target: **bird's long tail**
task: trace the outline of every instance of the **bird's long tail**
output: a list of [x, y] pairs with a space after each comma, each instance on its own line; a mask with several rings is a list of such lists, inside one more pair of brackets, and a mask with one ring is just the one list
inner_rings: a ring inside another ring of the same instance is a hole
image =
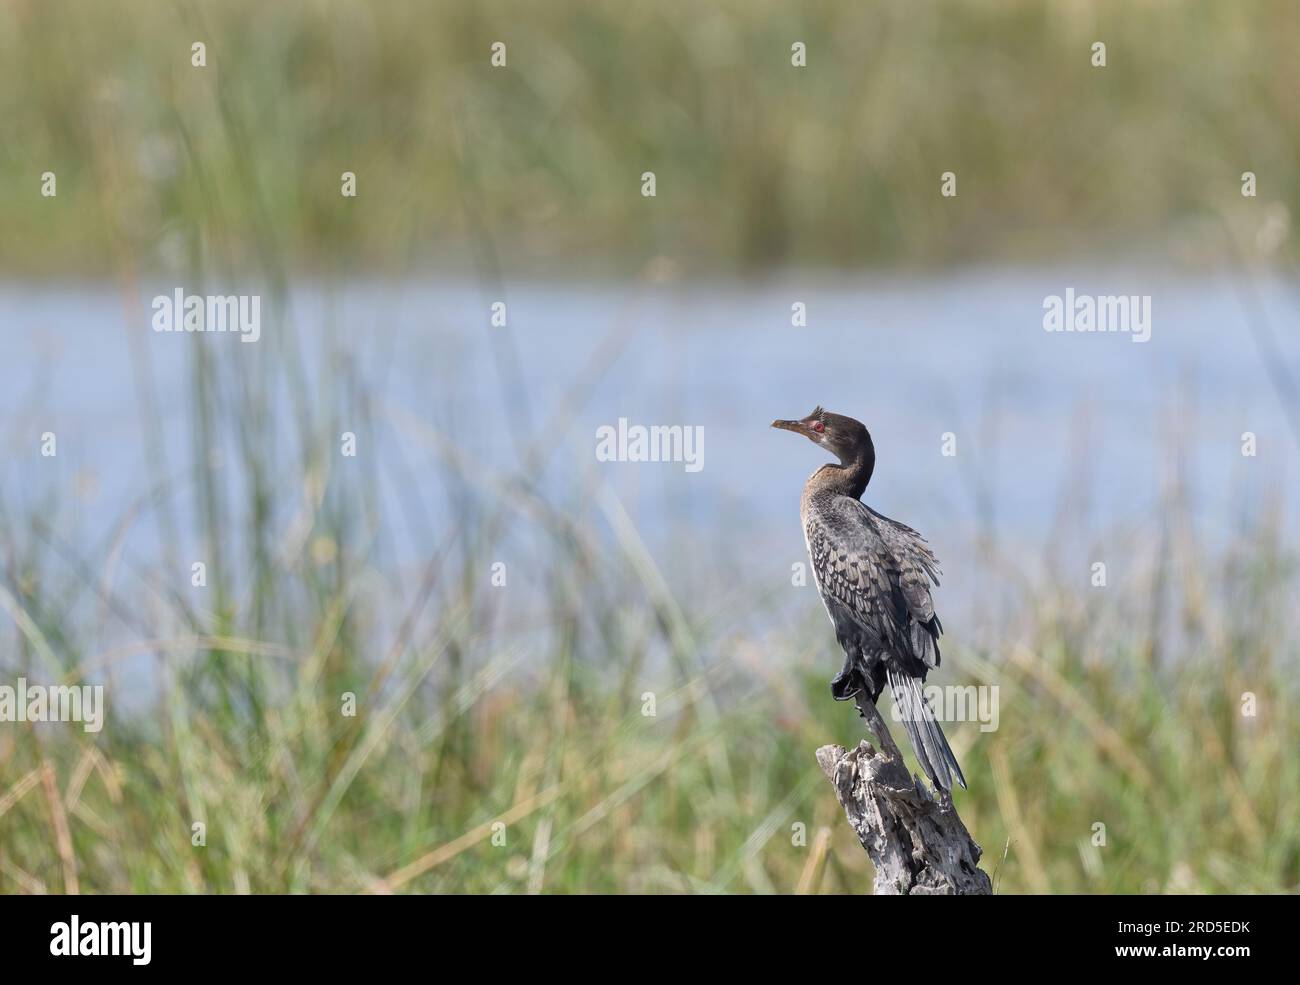
[[898, 713], [902, 720], [916, 755], [926, 773], [936, 787], [946, 792], [951, 792], [953, 775], [964, 790], [967, 785], [959, 765], [929, 704], [924, 695], [921, 679], [890, 669], [888, 673], [888, 680]]

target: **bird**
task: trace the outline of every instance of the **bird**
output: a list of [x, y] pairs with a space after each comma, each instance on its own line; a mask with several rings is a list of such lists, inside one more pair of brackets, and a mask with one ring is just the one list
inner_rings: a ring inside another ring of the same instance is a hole
[[939, 565], [929, 545], [915, 530], [876, 511], [860, 501], [875, 469], [875, 449], [869, 430], [858, 420], [817, 408], [800, 420], [774, 420], [771, 427], [800, 433], [835, 456], [839, 462], [823, 464], [806, 480], [801, 497], [801, 519], [816, 584], [846, 658], [830, 686], [835, 700], [869, 699], [873, 706], [888, 686], [917, 758], [934, 787], [948, 797], [954, 777], [964, 790], [967, 782], [922, 689], [928, 671], [940, 665], [939, 638], [943, 629], [934, 608], [930, 586], [938, 587]]

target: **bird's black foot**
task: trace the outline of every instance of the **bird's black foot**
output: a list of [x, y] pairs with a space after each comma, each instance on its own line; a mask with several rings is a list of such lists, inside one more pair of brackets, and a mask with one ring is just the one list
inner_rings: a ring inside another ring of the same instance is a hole
[[831, 680], [831, 690], [834, 700], [845, 701], [853, 699], [862, 688], [862, 682], [855, 670], [851, 659], [846, 659], [845, 665], [837, 675]]

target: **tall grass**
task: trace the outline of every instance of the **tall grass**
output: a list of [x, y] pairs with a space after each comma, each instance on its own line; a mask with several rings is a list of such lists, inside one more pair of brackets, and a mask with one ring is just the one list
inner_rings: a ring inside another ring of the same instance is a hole
[[[6, 726], [0, 733], [0, 890], [7, 892], [517, 892], [864, 892], [868, 867], [812, 757], [819, 744], [856, 742], [861, 725], [826, 693], [831, 647], [819, 612], [791, 629], [747, 630], [772, 600], [744, 583], [692, 600], [677, 598], [616, 501], [592, 488], [583, 507], [550, 500], [519, 475], [491, 474], [446, 435], [368, 398], [376, 429], [401, 428], [442, 462], [420, 494], [462, 503], [436, 554], [410, 570], [381, 547], [397, 522], [374, 507], [390, 461], [348, 475], [332, 438], [349, 390], [335, 386], [335, 398], [304, 412], [306, 443], [286, 442], [270, 418], [242, 409], [196, 427], [190, 472], [209, 507], [194, 514], [202, 541], [220, 552], [205, 593], [189, 591], [184, 563], [114, 568], [111, 548], [68, 544], [60, 518], [4, 516], [5, 651], [31, 680], [107, 681], [111, 718], [97, 737], [72, 726]], [[1278, 508], [1245, 523], [1226, 555], [1206, 558], [1191, 535], [1134, 546], [1157, 558], [1146, 590], [1095, 604], [1053, 580], [1022, 588], [999, 631], [997, 653], [949, 645], [943, 680], [997, 684], [1002, 702], [998, 729], [950, 728], [972, 788], [956, 801], [1003, 892], [1293, 892], [1300, 877], [1297, 649], [1287, 636], [1297, 557], [1280, 543]], [[222, 393], [223, 363], [196, 362], [195, 403]], [[490, 559], [520, 555], [521, 529], [532, 545], [504, 588], [491, 586]], [[977, 575], [1010, 583], [1024, 577], [1014, 563], [994, 559]], [[1170, 530], [1187, 531], [1178, 497], [1170, 498]], [[1256, 695], [1258, 715], [1243, 715], [1243, 693]], [[195, 821], [206, 825], [206, 845], [192, 845]], [[356, 717], [344, 714], [344, 694], [356, 695]], [[146, 659], [146, 680], [124, 674]]]
[[[291, 269], [400, 271], [411, 265], [485, 262], [464, 247], [483, 228], [501, 238], [495, 262], [516, 273], [582, 268], [633, 271], [660, 257], [692, 270], [1034, 259], [1122, 251], [1204, 264], [1227, 256], [1223, 222], [1250, 253], [1285, 244], [1286, 217], [1299, 209], [1296, 36], [1300, 11], [1285, 0], [1181, 4], [1103, 0], [1097, 3], [781, 2], [754, 0], [643, 5], [532, 0], [402, 0], [376, 5], [337, 0], [140, 6], [126, 1], [15, 0], [0, 7], [0, 215], [0, 270], [32, 274], [110, 272], [124, 248], [151, 266], [176, 264], [198, 215], [219, 216], [195, 244], [210, 266], [261, 267], [267, 236]], [[358, 174], [358, 199], [339, 197], [343, 171]], [[40, 198], [40, 174], [58, 174], [58, 198]], [[1259, 199], [1241, 197], [1240, 175], [1258, 174]], [[957, 198], [939, 198], [940, 175], [958, 174]], [[659, 178], [655, 200], [639, 195], [645, 170]], [[507, 43], [507, 67], [488, 64], [494, 41]], [[207, 68], [189, 63], [195, 40], [208, 44]], [[794, 41], [807, 44], [806, 68], [789, 63]], [[1095, 41], [1107, 44], [1106, 68], [1090, 64]], [[1257, 239], [1270, 222], [1284, 233]]]

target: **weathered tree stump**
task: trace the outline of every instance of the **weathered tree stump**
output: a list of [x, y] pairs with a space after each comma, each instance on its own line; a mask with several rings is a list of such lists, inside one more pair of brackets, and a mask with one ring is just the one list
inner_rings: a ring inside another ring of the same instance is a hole
[[879, 743], [878, 750], [863, 739], [853, 751], [834, 744], [821, 747], [816, 754], [819, 765], [833, 785], [848, 820], [876, 868], [874, 892], [879, 895], [986, 895], [992, 893], [990, 879], [978, 866], [982, 852], [965, 827], [948, 796], [941, 792], [937, 801], [920, 777], [912, 777], [878, 710], [870, 701], [859, 695], [858, 708]]

